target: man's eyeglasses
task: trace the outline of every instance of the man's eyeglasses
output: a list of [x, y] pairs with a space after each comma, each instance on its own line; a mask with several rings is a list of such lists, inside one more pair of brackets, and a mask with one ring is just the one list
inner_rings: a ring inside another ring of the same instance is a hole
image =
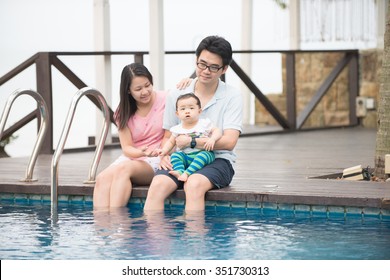
[[221, 66], [211, 65], [209, 66], [204, 63], [198, 62], [197, 65], [198, 68], [202, 70], [206, 70], [208, 68], [209, 71], [213, 73], [217, 73], [218, 71], [224, 67], [225, 66]]

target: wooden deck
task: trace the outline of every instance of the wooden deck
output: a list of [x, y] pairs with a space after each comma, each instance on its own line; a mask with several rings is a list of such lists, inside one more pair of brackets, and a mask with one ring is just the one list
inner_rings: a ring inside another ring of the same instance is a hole
[[[265, 205], [276, 205], [280, 207], [292, 205], [342, 208], [349, 207], [376, 211], [380, 209], [389, 215], [390, 211], [390, 183], [383, 182], [351, 181], [333, 179], [313, 178], [319, 176], [330, 174], [329, 178], [334, 178], [336, 174], [340, 174], [344, 168], [359, 165], [374, 167], [375, 145], [376, 131], [371, 129], [351, 128], [309, 131], [305, 132], [272, 134], [259, 136], [241, 137], [237, 146], [238, 159], [235, 167], [236, 174], [230, 187], [220, 190], [209, 191], [206, 197], [209, 205], [217, 201], [228, 202], [232, 205], [239, 205], [243, 203], [248, 206]], [[6, 158], [0, 159], [0, 195], [7, 197], [17, 194], [16, 196], [50, 194], [50, 166], [52, 157], [49, 155], [39, 156], [34, 172], [34, 177], [39, 181], [31, 183], [20, 182], [19, 179], [23, 178], [27, 164], [28, 158]], [[84, 196], [90, 200], [93, 192], [93, 185], [83, 184], [87, 177], [89, 168], [94, 152], [79, 152], [77, 153], [66, 153], [61, 157], [59, 167], [59, 195]], [[101, 170], [111, 163], [120, 153], [120, 148], [111, 148], [104, 151], [98, 170]], [[133, 198], [144, 198], [147, 193], [147, 186], [134, 187]], [[172, 195], [171, 201], [180, 201], [185, 198], [183, 191], [179, 190]]]

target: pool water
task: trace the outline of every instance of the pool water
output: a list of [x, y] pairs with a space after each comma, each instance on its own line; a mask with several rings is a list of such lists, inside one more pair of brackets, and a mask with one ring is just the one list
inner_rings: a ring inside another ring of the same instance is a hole
[[349, 260], [353, 259], [366, 260], [390, 259], [390, 220], [374, 216], [350, 215], [351, 216], [302, 213], [270, 211], [256, 209], [213, 207], [207, 208], [205, 212], [183, 216], [183, 206], [170, 207], [163, 212], [144, 214], [140, 203], [126, 208], [109, 211], [94, 211], [91, 205], [60, 205], [58, 211], [58, 221], [52, 220], [50, 205], [36, 204], [7, 204], [0, 202], [0, 259], [7, 260], [59, 259], [64, 260], [80, 259], [97, 260], [128, 260], [133, 259], [142, 260], [199, 259], [276, 260]]

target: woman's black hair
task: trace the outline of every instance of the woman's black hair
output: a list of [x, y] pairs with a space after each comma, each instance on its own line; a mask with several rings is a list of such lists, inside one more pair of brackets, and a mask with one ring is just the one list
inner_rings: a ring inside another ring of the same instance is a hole
[[140, 63], [133, 63], [128, 65], [123, 68], [121, 76], [120, 89], [120, 101], [114, 116], [118, 129], [122, 129], [125, 128], [130, 117], [134, 115], [137, 109], [136, 101], [130, 92], [131, 83], [134, 77], [146, 77], [153, 86], [153, 78], [147, 67]]

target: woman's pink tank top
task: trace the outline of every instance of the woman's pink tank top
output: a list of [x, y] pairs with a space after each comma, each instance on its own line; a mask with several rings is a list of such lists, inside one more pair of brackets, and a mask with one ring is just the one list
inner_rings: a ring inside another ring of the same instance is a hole
[[154, 103], [150, 111], [147, 116], [143, 117], [135, 114], [129, 119], [128, 124], [131, 133], [134, 146], [137, 147], [148, 146], [153, 149], [160, 147], [164, 134], [164, 129], [162, 128], [163, 122], [163, 116], [165, 107], [165, 103], [167, 92], [163, 91], [156, 91], [156, 98]]

